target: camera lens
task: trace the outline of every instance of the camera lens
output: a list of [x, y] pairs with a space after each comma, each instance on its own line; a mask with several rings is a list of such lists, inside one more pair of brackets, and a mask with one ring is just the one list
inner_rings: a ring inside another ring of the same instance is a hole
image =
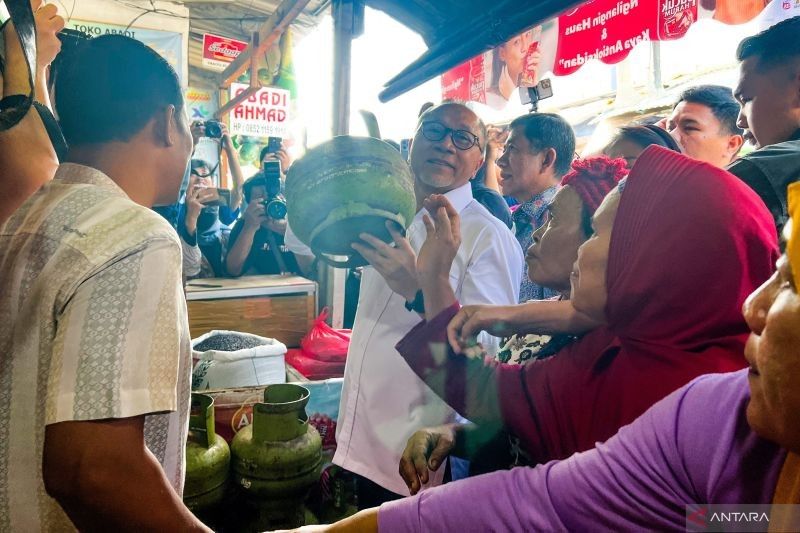
[[266, 204], [266, 211], [268, 216], [273, 219], [277, 220], [281, 220], [285, 218], [287, 214], [287, 210], [285, 202], [279, 199], [275, 199]]
[[217, 139], [222, 137], [222, 132], [220, 123], [217, 121], [205, 121], [205, 133], [206, 137], [213, 138], [217, 138]]

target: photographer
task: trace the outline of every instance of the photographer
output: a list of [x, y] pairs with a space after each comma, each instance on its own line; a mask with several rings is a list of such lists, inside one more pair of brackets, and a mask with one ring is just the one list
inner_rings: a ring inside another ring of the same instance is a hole
[[294, 255], [286, 249], [284, 242], [286, 227], [285, 215], [281, 218], [272, 218], [267, 213], [267, 206], [270, 201], [281, 200], [279, 169], [267, 166], [265, 170], [245, 182], [243, 186], [244, 199], [247, 204], [244, 216], [237, 221], [230, 235], [228, 253], [226, 259], [226, 269], [228, 274], [235, 277], [244, 274], [277, 274], [285, 272], [299, 273], [298, 266]]
[[221, 277], [225, 275], [224, 260], [226, 246], [231, 229], [221, 221], [221, 214], [227, 206], [221, 205], [219, 191], [212, 185], [208, 163], [202, 160], [192, 159], [190, 164], [191, 172], [184, 203], [180, 207], [178, 219], [178, 234], [180, 235], [183, 252], [183, 271], [187, 279], [214, 277]]
[[[38, 113], [32, 107], [22, 120], [12, 128], [0, 133], [0, 180], [4, 185], [4, 193], [0, 202], [0, 223], [8, 218], [29, 196], [54, 175], [58, 162], [53, 146]], [[35, 92], [36, 100], [50, 107], [46, 83], [49, 66], [62, 47], [56, 34], [64, 27], [64, 19], [58, 15], [54, 4], [44, 5], [41, 0], [32, 0], [31, 5], [35, 19], [37, 42], [37, 62], [35, 75]], [[30, 94], [28, 68], [12, 22], [2, 25], [5, 64], [0, 69], [0, 95], [3, 99], [0, 108], [14, 108], [19, 97]]]
[[232, 179], [232, 183], [229, 209], [220, 209], [220, 220], [225, 224], [232, 224], [239, 216], [242, 199], [242, 188], [244, 179], [237, 152], [234, 148], [230, 136], [224, 123], [213, 120], [211, 121], [196, 121], [191, 124], [191, 131], [195, 147], [201, 137], [211, 138], [219, 142], [227, 161]]
[[281, 175], [282, 179], [285, 179], [285, 174], [288, 170], [291, 164], [291, 160], [285, 147], [281, 139], [270, 137], [268, 144], [261, 150], [259, 159], [262, 171], [265, 169], [265, 165], [270, 161], [279, 161], [281, 166]]

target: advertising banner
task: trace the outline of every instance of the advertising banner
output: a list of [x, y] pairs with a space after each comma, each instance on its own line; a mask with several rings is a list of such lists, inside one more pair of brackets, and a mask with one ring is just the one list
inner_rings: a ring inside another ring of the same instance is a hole
[[555, 75], [566, 75], [575, 71], [591, 59], [598, 59], [607, 64], [612, 64], [622, 61], [636, 45], [644, 41], [676, 39], [682, 37], [697, 19], [697, 0], [597, 0], [559, 16], [559, 37], [555, 63], [552, 70]]
[[132, 27], [128, 29], [124, 26], [72, 19], [67, 24], [67, 28], [78, 30], [91, 37], [95, 37], [108, 34], [121, 34], [140, 41], [147, 45], [165, 58], [178, 74], [182, 85], [187, 82], [183, 78], [183, 73], [186, 69], [184, 64], [186, 60], [183, 56], [183, 37], [180, 33]]
[[208, 69], [221, 72], [243, 51], [247, 48], [249, 43], [220, 36], [206, 33], [203, 39], [203, 49], [202, 66]]
[[501, 110], [518, 87], [535, 85], [542, 73], [551, 72], [557, 76], [569, 75], [594, 58], [608, 64], [620, 63], [641, 42], [653, 40], [672, 40], [681, 38], [699, 18], [711, 18], [727, 24], [738, 24], [749, 22], [764, 11], [761, 20], [773, 23], [797, 14], [800, 10], [800, 0], [682, 0], [591, 0], [560, 15], [443, 74], [441, 79], [443, 99], [456, 99], [480, 102]]
[[211, 90], [191, 87], [186, 89], [184, 96], [190, 121], [201, 120], [209, 120], [218, 109], [215, 96]]
[[[242, 135], [258, 137], [287, 137], [289, 133], [289, 112], [291, 101], [289, 90], [267, 87], [260, 90], [230, 112], [230, 135]], [[231, 83], [230, 96], [232, 99], [247, 89], [248, 85], [237, 83]]]

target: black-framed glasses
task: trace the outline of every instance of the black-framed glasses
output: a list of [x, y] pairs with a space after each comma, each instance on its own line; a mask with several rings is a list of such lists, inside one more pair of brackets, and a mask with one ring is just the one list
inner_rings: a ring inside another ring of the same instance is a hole
[[458, 149], [463, 151], [468, 150], [474, 146], [478, 146], [479, 150], [481, 149], [478, 136], [467, 130], [455, 129], [449, 128], [439, 122], [427, 121], [422, 123], [420, 127], [422, 134], [427, 140], [435, 142], [441, 141], [449, 134], [453, 145]]

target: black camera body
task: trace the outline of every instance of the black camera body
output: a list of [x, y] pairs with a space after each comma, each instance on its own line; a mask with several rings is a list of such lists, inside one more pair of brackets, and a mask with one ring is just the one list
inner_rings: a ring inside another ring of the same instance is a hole
[[221, 139], [222, 135], [222, 127], [220, 122], [216, 120], [208, 120], [204, 122], [205, 134], [206, 137], [216, 139]]
[[262, 176], [265, 182], [266, 198], [261, 202], [264, 205], [266, 214], [271, 218], [277, 220], [281, 220], [285, 218], [287, 214], [287, 208], [286, 203], [281, 193], [281, 166], [279, 161], [265, 161]]

